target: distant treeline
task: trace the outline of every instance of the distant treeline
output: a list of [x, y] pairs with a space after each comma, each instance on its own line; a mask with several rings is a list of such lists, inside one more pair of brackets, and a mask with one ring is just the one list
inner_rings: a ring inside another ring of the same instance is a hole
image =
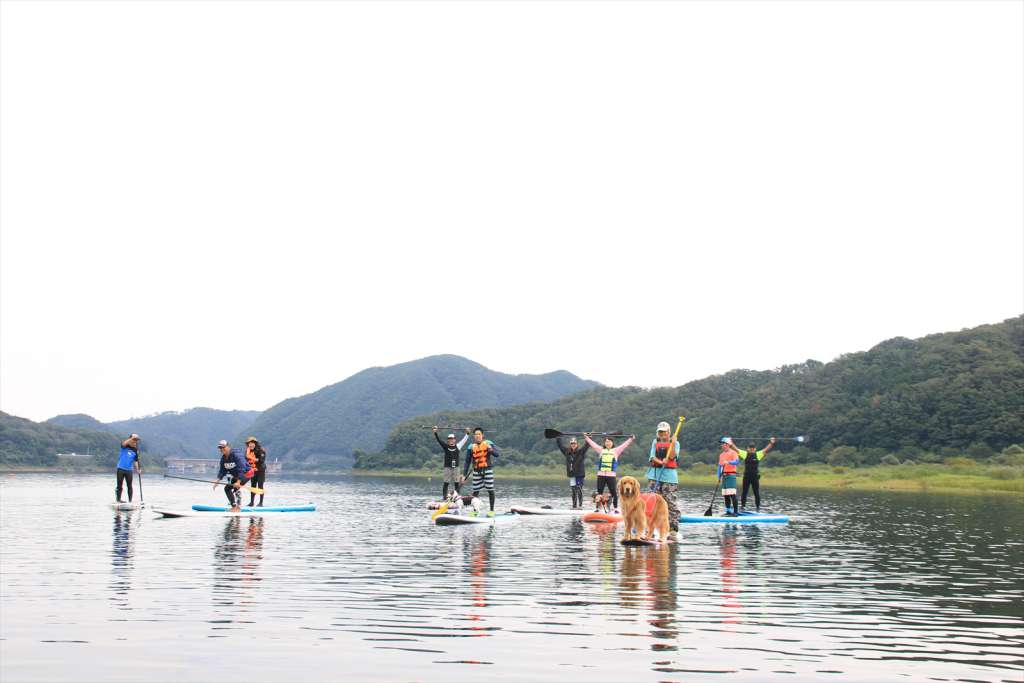
[[680, 440], [685, 454], [682, 463], [714, 462], [720, 436], [811, 436], [806, 446], [781, 443], [765, 466], [822, 462], [845, 466], [941, 461], [948, 456], [988, 459], [1012, 444], [1024, 443], [1024, 315], [1000, 323], [913, 340], [894, 338], [866, 352], [847, 354], [828, 364], [811, 360], [770, 371], [738, 370], [668, 389], [600, 388], [548, 403], [535, 403], [505, 408], [436, 414], [403, 422], [392, 431], [381, 453], [356, 452], [356, 469], [404, 469], [436, 466], [441, 454], [425, 424], [483, 425], [496, 430], [489, 435], [502, 450], [502, 464], [556, 466], [563, 462], [553, 442], [543, 438], [543, 430], [550, 426], [564, 431], [615, 430], [637, 434], [640, 442], [622, 456], [627, 465], [644, 463], [657, 421], [674, 422], [679, 414], [687, 416]]

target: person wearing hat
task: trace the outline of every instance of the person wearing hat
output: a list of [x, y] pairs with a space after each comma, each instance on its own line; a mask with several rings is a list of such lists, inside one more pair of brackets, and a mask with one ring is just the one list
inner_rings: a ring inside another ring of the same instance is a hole
[[443, 452], [444, 463], [443, 476], [442, 501], [446, 501], [448, 497], [449, 486], [453, 486], [456, 493], [461, 493], [458, 472], [461, 452], [470, 438], [470, 430], [466, 427], [464, 436], [457, 444], [455, 433], [449, 433], [443, 442], [438, 434], [439, 426], [433, 426], [433, 433]]
[[565, 458], [566, 466], [566, 474], [569, 479], [572, 497], [572, 509], [583, 509], [583, 485], [585, 478], [585, 455], [590, 448], [589, 443], [580, 448], [576, 437], [570, 438], [567, 448], [560, 437], [556, 437], [556, 443]]
[[220, 480], [227, 476], [227, 482], [223, 488], [230, 504], [230, 512], [240, 512], [240, 504], [241, 498], [240, 489], [242, 485], [247, 483], [255, 473], [249, 466], [245, 456], [232, 449], [226, 440], [221, 440], [218, 444], [218, 448], [221, 454], [220, 465], [217, 480], [214, 484], [214, 489], [220, 485]]
[[669, 515], [670, 539], [677, 534], [680, 514], [677, 503], [678, 479], [677, 467], [680, 450], [679, 441], [672, 442], [669, 423], [662, 421], [656, 427], [656, 437], [652, 441], [649, 456], [650, 466], [646, 474], [650, 490], [657, 493], [663, 497], [668, 505]]
[[128, 501], [131, 502], [133, 497], [133, 469], [141, 473], [141, 468], [138, 450], [140, 438], [138, 434], [132, 433], [128, 438], [121, 442], [121, 447], [116, 472], [116, 486], [115, 490], [116, 502], [122, 503], [122, 491], [125, 484], [127, 489]]
[[[267, 464], [267, 454], [265, 450], [259, 442], [254, 436], [250, 436], [246, 441], [246, 459], [250, 467], [255, 473], [251, 481], [251, 486], [256, 488], [263, 489], [265, 481]], [[256, 492], [250, 492], [250, 507], [255, 505]], [[264, 503], [264, 493], [259, 494], [260, 500], [258, 506], [262, 507]]]

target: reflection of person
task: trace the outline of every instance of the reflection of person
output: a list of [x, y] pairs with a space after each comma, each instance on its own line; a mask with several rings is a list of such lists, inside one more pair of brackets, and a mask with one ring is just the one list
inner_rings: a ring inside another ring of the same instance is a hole
[[432, 429], [435, 438], [444, 452], [443, 473], [442, 502], [447, 500], [450, 486], [454, 487], [455, 492], [460, 493], [460, 483], [458, 479], [458, 473], [461, 451], [469, 440], [470, 430], [466, 428], [464, 437], [456, 443], [455, 433], [449, 433], [443, 442], [438, 434], [439, 427], [435, 425]]
[[588, 443], [580, 448], [576, 437], [571, 437], [567, 448], [563, 443], [561, 437], [556, 437], [556, 444], [565, 458], [566, 468], [566, 474], [568, 478], [572, 496], [572, 509], [583, 509], [583, 486], [585, 478], [585, 456], [590, 447]]
[[240, 512], [240, 503], [241, 499], [240, 490], [241, 486], [249, 481], [255, 472], [249, 469], [248, 462], [245, 457], [230, 447], [226, 440], [221, 440], [218, 445], [221, 455], [220, 465], [214, 489], [220, 485], [220, 480], [227, 476], [227, 482], [223, 489], [230, 505], [230, 512]]
[[133, 469], [141, 473], [138, 449], [140, 439], [139, 435], [132, 433], [128, 439], [122, 441], [116, 473], [116, 486], [115, 490], [116, 500], [119, 503], [123, 502], [122, 497], [122, 488], [125, 483], [127, 487], [128, 501], [131, 502], [133, 497]]

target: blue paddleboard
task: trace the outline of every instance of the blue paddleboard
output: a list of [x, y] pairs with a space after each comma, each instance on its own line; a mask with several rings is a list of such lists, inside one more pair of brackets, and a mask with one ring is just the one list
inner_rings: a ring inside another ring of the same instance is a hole
[[681, 515], [679, 519], [680, 523], [715, 523], [738, 524], [761, 523], [780, 523], [784, 524], [789, 522], [789, 517], [785, 515], [765, 514], [749, 512], [744, 512], [735, 517], [719, 516], [687, 515]]

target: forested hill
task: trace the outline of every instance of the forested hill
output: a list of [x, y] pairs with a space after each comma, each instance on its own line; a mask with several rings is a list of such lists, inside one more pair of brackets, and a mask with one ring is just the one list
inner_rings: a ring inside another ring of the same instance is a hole
[[138, 433], [142, 438], [143, 452], [167, 456], [180, 456], [212, 459], [218, 457], [217, 442], [222, 439], [231, 439], [240, 433], [245, 432], [260, 413], [256, 411], [229, 411], [200, 407], [182, 411], [171, 411], [143, 417], [107, 423], [102, 423], [87, 415], [79, 414], [57, 416], [46, 421], [47, 424], [65, 427], [109, 432], [124, 438], [131, 433]]
[[851, 460], [877, 461], [886, 453], [897, 452], [912, 460], [915, 453], [968, 450], [980, 456], [1024, 440], [1024, 315], [1000, 323], [912, 340], [901, 338], [890, 339], [865, 352], [847, 354], [829, 363], [809, 361], [769, 371], [738, 370], [668, 389], [601, 388], [549, 403], [421, 417], [403, 423], [391, 432], [382, 453], [358, 453], [355, 466], [361, 469], [415, 467], [440, 461], [437, 447], [428, 431], [416, 427], [442, 420], [494, 428], [491, 438], [506, 451], [505, 464], [548, 464], [559, 462], [553, 442], [543, 439], [543, 428], [553, 427], [563, 431], [617, 429], [640, 436], [641, 448], [630, 448], [624, 457], [625, 462], [646, 462], [647, 446], [660, 419], [674, 424], [678, 415], [687, 416], [681, 437], [683, 449], [704, 459], [722, 435], [811, 435], [809, 447], [789, 450], [793, 458], [821, 457], [842, 447]]
[[104, 432], [36, 422], [0, 412], [0, 464], [19, 466], [52, 466], [58, 463], [57, 453], [91, 454], [97, 456], [95, 461], [113, 468], [119, 454], [119, 438], [113, 434]]
[[439, 410], [460, 410], [511, 405], [534, 401], [548, 401], [598, 386], [595, 382], [583, 380], [566, 371], [537, 375], [512, 375], [493, 371], [473, 361], [454, 355], [440, 355], [387, 367], [371, 368], [310, 394], [281, 402], [261, 414], [249, 430], [260, 438], [272, 456], [314, 465], [347, 466], [351, 464], [353, 450], [382, 448], [389, 431], [403, 419]]

